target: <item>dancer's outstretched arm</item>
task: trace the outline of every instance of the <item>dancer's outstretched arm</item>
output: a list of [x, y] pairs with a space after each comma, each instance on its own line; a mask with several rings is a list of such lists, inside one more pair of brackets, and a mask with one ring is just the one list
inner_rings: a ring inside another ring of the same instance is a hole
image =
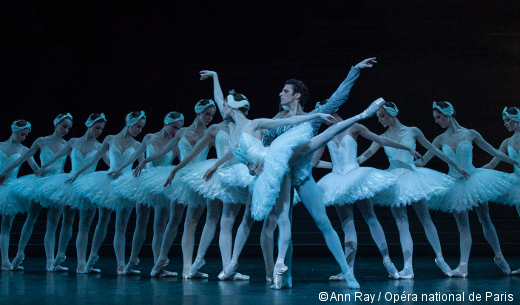
[[36, 176], [40, 176], [44, 174], [46, 168], [54, 163], [59, 159], [65, 156], [70, 154], [72, 150], [72, 146], [71, 144], [77, 140], [75, 139], [70, 139], [68, 143], [53, 156], [49, 161], [44, 164], [42, 164], [41, 168], [37, 171], [35, 173]]
[[168, 142], [165, 146], [158, 151], [152, 155], [141, 161], [134, 171], [134, 175], [135, 177], [139, 176], [141, 172], [145, 167], [147, 163], [154, 161], [162, 157], [168, 153], [169, 152], [174, 150], [180, 140], [184, 135], [186, 128], [181, 128], [176, 134], [174, 138]]
[[500, 159], [501, 160], [517, 166], [520, 166], [520, 162], [516, 160], [511, 158], [504, 153], [496, 149], [486, 141], [482, 138], [482, 137], [478, 132], [474, 130], [470, 130], [471, 135], [474, 137], [473, 142], [482, 149], [491, 155]]
[[222, 115], [223, 104], [224, 102], [224, 97], [219, 81], [217, 73], [213, 71], [205, 70], [203, 70], [199, 72], [201, 77], [200, 80], [205, 80], [209, 78], [213, 78], [214, 88], [214, 99], [216, 103], [221, 114]]
[[218, 168], [226, 162], [234, 157], [231, 150], [230, 150], [215, 163], [212, 167], [208, 169], [204, 175], [205, 182], [206, 181], [208, 181], [218, 169]]
[[353, 132], [357, 133], [363, 137], [379, 144], [382, 146], [387, 146], [399, 149], [406, 150], [417, 159], [421, 159], [422, 157], [418, 152], [413, 149], [409, 147], [396, 142], [386, 137], [382, 137], [373, 133], [364, 126], [360, 124], [355, 124], [350, 128], [354, 128]]
[[373, 142], [372, 142], [371, 146], [357, 158], [357, 161], [359, 165], [360, 165], [370, 158], [371, 157], [378, 151], [381, 146], [379, 143]]
[[109, 135], [104, 140], [100, 148], [91, 160], [87, 163], [79, 170], [72, 177], [66, 181], [64, 182], [68, 183], [72, 183], [73, 182], [84, 172], [99, 161], [100, 159], [104, 157], [104, 156], [108, 150], [112, 141], [113, 136]]
[[28, 160], [33, 157], [33, 156], [40, 148], [44, 147], [43, 141], [42, 138], [37, 138], [33, 143], [29, 149], [21, 156], [17, 159], [1, 173], [0, 174], [0, 184], [2, 184], [7, 176], [7, 174], [19, 166], [24, 162]]
[[277, 119], [256, 119], [251, 122], [251, 126], [254, 130], [261, 129], [270, 129], [288, 125], [296, 125], [308, 121], [312, 120], [319, 119], [326, 121], [334, 125], [336, 122], [335, 118], [331, 115], [322, 113], [314, 113], [309, 115], [295, 116], [287, 118]]
[[149, 146], [154, 135], [150, 134], [147, 134], [143, 139], [142, 143], [140, 144], [138, 148], [121, 166], [114, 170], [108, 173], [108, 175], [114, 178], [118, 177], [123, 169], [134, 163], [134, 161], [141, 157], [143, 157], [147, 147]]
[[[502, 161], [498, 158], [496, 157], [492, 157], [494, 158], [487, 164], [481, 167], [484, 168], [489, 169], [493, 169]], [[507, 148], [509, 139], [507, 139], [503, 141], [500, 146], [499, 151], [505, 154], [507, 154]]]

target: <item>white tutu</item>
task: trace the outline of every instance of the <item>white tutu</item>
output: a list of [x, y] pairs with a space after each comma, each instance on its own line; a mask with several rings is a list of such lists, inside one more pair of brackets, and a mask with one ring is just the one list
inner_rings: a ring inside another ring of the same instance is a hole
[[261, 141], [245, 133], [241, 135], [240, 141], [246, 141], [243, 139], [250, 139], [256, 142], [243, 145], [248, 148], [253, 144], [257, 145], [257, 141], [265, 151], [264, 168], [262, 174], [254, 180], [252, 206], [252, 215], [255, 220], [263, 220], [269, 215], [279, 195], [280, 187], [284, 177], [289, 171], [289, 161], [292, 156], [294, 148], [310, 140], [312, 132], [312, 126], [308, 123], [303, 123], [291, 129], [275, 139], [269, 147], [263, 147]]
[[349, 171], [345, 176], [334, 172], [328, 174], [319, 180], [317, 184], [321, 191], [325, 206], [336, 205], [352, 204], [359, 200], [372, 198], [378, 193], [393, 186], [397, 181], [397, 177], [393, 174], [373, 168], [365, 167], [359, 167]]
[[495, 202], [511, 206], [520, 206], [520, 178], [519, 174], [515, 173], [511, 173], [513, 174], [509, 174], [510, 179], [512, 183], [512, 185], [506, 193], [495, 200]]
[[40, 186], [41, 179], [31, 174], [32, 175], [27, 175], [19, 178], [9, 183], [9, 186], [14, 197], [16, 201], [17, 200], [28, 202], [33, 201], [35, 198], [36, 194], [35, 190]]
[[[156, 172], [159, 168], [144, 169], [138, 177], [135, 178], [132, 171], [127, 172], [111, 183], [115, 191], [118, 195], [134, 202], [146, 205], [150, 207], [163, 206], [169, 204], [170, 200], [164, 196], [156, 196], [149, 191], [151, 183], [154, 187], [160, 182], [153, 179], [157, 177]], [[173, 166], [167, 166], [165, 167], [173, 168]]]
[[[135, 198], [136, 201], [151, 206], [163, 206], [168, 204], [173, 201], [169, 196], [173, 190], [174, 184], [164, 187], [164, 185], [170, 173], [175, 168], [174, 164], [169, 166], [162, 166], [144, 170], [138, 178], [137, 178], [141, 185], [136, 189], [136, 193], [131, 198]], [[118, 192], [119, 190], [124, 184], [118, 187]], [[124, 192], [127, 194], [130, 192]]]
[[29, 205], [29, 201], [24, 198], [19, 197], [14, 195], [11, 190], [10, 184], [5, 185], [0, 185], [0, 215], [14, 216], [20, 213], [25, 213], [27, 210]]
[[512, 178], [509, 174], [493, 170], [479, 168], [467, 173], [471, 176], [467, 179], [461, 177], [456, 179], [450, 188], [448, 192], [441, 196], [436, 197], [431, 200], [429, 204], [431, 209], [440, 210], [446, 212], [459, 212], [471, 210], [475, 207], [482, 203], [495, 200], [506, 193], [511, 188], [512, 182]]
[[[60, 174], [43, 178], [40, 186], [38, 187], [37, 192], [36, 201], [40, 203], [43, 206], [48, 208], [52, 207], [55, 208], [59, 208], [64, 205], [67, 205], [75, 209], [82, 210], [95, 209], [97, 206], [85, 198], [76, 194], [73, 186], [69, 183], [64, 182], [73, 176], [69, 173], [66, 174]], [[78, 180], [84, 178], [81, 175]]]
[[[230, 203], [234, 204], [239, 203], [245, 204], [249, 195], [248, 184], [240, 186], [231, 185], [224, 182], [222, 176], [218, 173], [229, 168], [227, 167], [218, 169], [208, 181], [205, 181], [204, 176], [207, 171], [219, 160], [217, 159], [211, 159], [192, 164], [189, 166], [189, 170], [182, 177], [183, 182], [187, 184], [190, 189], [211, 200], [218, 199], [225, 203]], [[250, 176], [248, 171], [246, 176]], [[241, 165], [245, 167], [242, 163]]]
[[[98, 171], [81, 177], [81, 179], [77, 179], [72, 185], [77, 194], [92, 202], [92, 203], [115, 211], [126, 210], [135, 208], [135, 202], [120, 196], [116, 193], [112, 184], [115, 180], [107, 175], [108, 171]], [[117, 178], [118, 180], [122, 178], [122, 177]]]

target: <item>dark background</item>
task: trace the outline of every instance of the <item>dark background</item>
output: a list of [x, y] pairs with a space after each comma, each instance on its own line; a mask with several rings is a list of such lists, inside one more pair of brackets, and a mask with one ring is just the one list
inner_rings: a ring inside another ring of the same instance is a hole
[[[311, 98], [305, 110], [313, 109], [315, 101], [328, 98], [348, 73], [350, 67], [365, 58], [375, 56], [379, 63], [372, 69], [363, 70], [352, 91], [347, 105], [339, 110], [344, 117], [358, 113], [371, 101], [381, 96], [399, 106], [401, 123], [419, 127], [430, 141], [443, 130], [435, 124], [431, 114], [432, 101], [448, 100], [454, 104], [460, 125], [478, 130], [496, 148], [509, 134], [502, 125], [501, 112], [504, 106], [519, 106], [520, 87], [520, 3], [516, 1], [260, 1], [58, 1], [10, 1], [2, 4], [0, 96], [3, 112], [0, 131], [1, 140], [9, 138], [11, 121], [22, 118], [33, 123], [33, 130], [24, 144], [28, 146], [37, 138], [53, 133], [52, 121], [57, 114], [69, 112], [73, 115], [75, 124], [67, 138], [82, 136], [87, 128], [82, 124], [91, 112], [104, 112], [108, 120], [103, 136], [120, 132], [124, 125], [124, 117], [129, 111], [145, 110], [149, 118], [143, 133], [159, 131], [165, 114], [171, 111], [184, 112], [188, 126], [194, 118], [193, 106], [199, 99], [212, 97], [212, 83], [199, 81], [198, 70], [207, 69], [218, 71], [224, 91], [234, 88], [248, 97], [251, 102], [250, 118], [273, 117], [277, 112], [278, 96], [286, 79], [298, 78], [310, 87]], [[380, 151], [367, 165], [383, 168], [389, 163]], [[492, 158], [476, 148], [474, 165], [481, 166]], [[377, 134], [385, 130], [373, 118], [363, 123]], [[448, 168], [436, 159], [430, 166], [445, 172]], [[360, 140], [360, 153], [371, 143]], [[515, 216], [516, 212], [509, 208], [503, 213]], [[511, 166], [502, 164], [500, 169], [511, 171]], [[222, 119], [216, 115], [214, 124]], [[324, 173], [316, 172], [316, 179]]]

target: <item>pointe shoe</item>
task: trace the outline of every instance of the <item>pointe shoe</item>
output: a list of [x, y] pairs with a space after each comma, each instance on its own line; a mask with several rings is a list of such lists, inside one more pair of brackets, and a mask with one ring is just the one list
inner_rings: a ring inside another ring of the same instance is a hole
[[511, 275], [519, 275], [520, 273], [520, 269], [518, 269], [513, 271], [512, 270]]
[[137, 275], [141, 273], [139, 270], [134, 270], [135, 267], [139, 265], [140, 261], [138, 258], [130, 258], [128, 263], [125, 267], [124, 271], [125, 275]]
[[199, 258], [198, 256], [195, 260], [195, 261], [190, 268], [188, 272], [188, 275], [196, 273], [200, 268], [206, 264], [204, 258]]
[[68, 272], [68, 267], [64, 267], [60, 265], [59, 265], [55, 267], [53, 266], [51, 271], [54, 272]]
[[445, 259], [440, 259], [436, 258], [435, 261], [436, 264], [447, 277], [453, 277], [453, 272], [451, 268], [449, 266], [444, 260]]
[[494, 258], [494, 262], [499, 266], [505, 275], [509, 275], [511, 274], [511, 270], [509, 265], [503, 256], [497, 257], [499, 256], [495, 256]]
[[[102, 272], [98, 269], [93, 269], [93, 267], [98, 260], [99, 259], [99, 255], [95, 254], [97, 255], [90, 255], [85, 267], [85, 273], [96, 272], [94, 273], [99, 273]], [[97, 271], [94, 271], [95, 270]]]
[[233, 278], [234, 281], [248, 281], [250, 280], [250, 276], [241, 274], [241, 273], [236, 272]]
[[22, 263], [25, 257], [26, 256], [22, 253], [16, 255], [11, 264], [12, 266], [11, 270], [15, 271], [18, 270], [19, 265]]
[[86, 274], [86, 261], [84, 260], [78, 260], [76, 272], [78, 274]]
[[414, 277], [414, 273], [412, 268], [410, 267], [406, 267], [401, 271], [399, 273], [399, 278], [402, 279], [413, 279]]
[[459, 277], [466, 278], [468, 275], [468, 270], [467, 263], [461, 263], [457, 268], [453, 270], [453, 277]]
[[126, 268], [124, 264], [121, 264], [117, 266], [117, 275], [126, 275], [124, 276], [133, 275], [140, 275], [140, 271], [131, 269], [130, 270], [126, 270]]
[[395, 279], [399, 279], [400, 277], [399, 273], [397, 269], [393, 263], [391, 262], [390, 258], [386, 257], [383, 259], [383, 263], [386, 269], [389, 274], [389, 278]]
[[219, 279], [222, 280], [222, 281], [231, 279], [231, 278], [235, 272], [238, 267], [238, 262], [234, 261], [231, 261], [218, 276]]
[[154, 266], [150, 274], [153, 277], [159, 277], [163, 270], [163, 268], [169, 264], [169, 259], [160, 259], [162, 260], [158, 260]]
[[343, 277], [347, 283], [348, 287], [351, 289], [360, 289], [360, 285], [359, 284], [355, 278], [352, 272], [347, 272], [349, 273], [343, 273], [342, 275]]
[[369, 107], [360, 114], [358, 116], [360, 120], [366, 119], [372, 116], [384, 105], [385, 101], [383, 98], [379, 98], [377, 99], [369, 105]]
[[9, 262], [4, 262], [3, 264], [2, 262], [1, 269], [1, 270], [6, 271], [10, 271], [14, 268], [12, 268], [12, 264]]
[[343, 277], [342, 273], [335, 275], [329, 277], [329, 281], [345, 281], [345, 279]]
[[159, 277], [178, 277], [178, 273], [177, 272], [173, 272], [162, 269], [161, 273], [160, 273]]
[[268, 283], [272, 283], [273, 282], [273, 278], [271, 277], [266, 276], [266, 282]]
[[273, 274], [273, 285], [270, 287], [273, 289], [281, 289], [282, 287], [283, 274], [288, 271], [288, 267], [283, 263], [276, 263], [274, 267]]
[[182, 275], [183, 279], [200, 279], [207, 278], [210, 276], [206, 273], [204, 273], [197, 271], [196, 272], [192, 274], [193, 273], [186, 273]]

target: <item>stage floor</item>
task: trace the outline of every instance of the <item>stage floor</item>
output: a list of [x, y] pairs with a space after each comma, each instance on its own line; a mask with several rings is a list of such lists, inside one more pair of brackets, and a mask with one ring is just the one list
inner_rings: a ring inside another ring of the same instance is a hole
[[[394, 280], [388, 279], [380, 258], [357, 258], [355, 273], [361, 286], [361, 290], [350, 290], [344, 282], [328, 282], [328, 276], [339, 273], [339, 268], [333, 259], [320, 257], [295, 258], [293, 265], [293, 288], [276, 291], [270, 289], [265, 280], [264, 264], [262, 258], [243, 258], [237, 271], [251, 276], [251, 280], [246, 282], [219, 281], [217, 276], [221, 269], [221, 261], [217, 258], [207, 258], [207, 264], [200, 269], [210, 275], [209, 279], [195, 280], [184, 280], [180, 278], [150, 278], [149, 273], [152, 266], [152, 259], [148, 257], [142, 258], [138, 269], [142, 271], [141, 276], [116, 276], [115, 257], [101, 258], [96, 265], [104, 273], [84, 275], [75, 273], [76, 262], [74, 257], [69, 258], [63, 265], [72, 269], [67, 273], [50, 273], [43, 271], [46, 259], [38, 257], [27, 257], [23, 264], [25, 272], [12, 272], [2, 271], [0, 275], [0, 304], [157, 304], [311, 304], [350, 301], [349, 303], [378, 304], [414, 304], [418, 303], [449, 304], [470, 304], [474, 297], [481, 296], [479, 303], [486, 304], [517, 303], [520, 299], [520, 276], [504, 276], [490, 257], [471, 257], [469, 278], [446, 278], [435, 265], [433, 258], [414, 258], [415, 280]], [[182, 267], [181, 258], [172, 258], [168, 270], [180, 272]], [[520, 268], [520, 256], [508, 259], [512, 269]], [[454, 268], [458, 262], [457, 258], [448, 258], [447, 262]], [[398, 268], [402, 268], [402, 261], [396, 258], [395, 263]], [[327, 295], [327, 302], [320, 302], [320, 292], [323, 299]]]

